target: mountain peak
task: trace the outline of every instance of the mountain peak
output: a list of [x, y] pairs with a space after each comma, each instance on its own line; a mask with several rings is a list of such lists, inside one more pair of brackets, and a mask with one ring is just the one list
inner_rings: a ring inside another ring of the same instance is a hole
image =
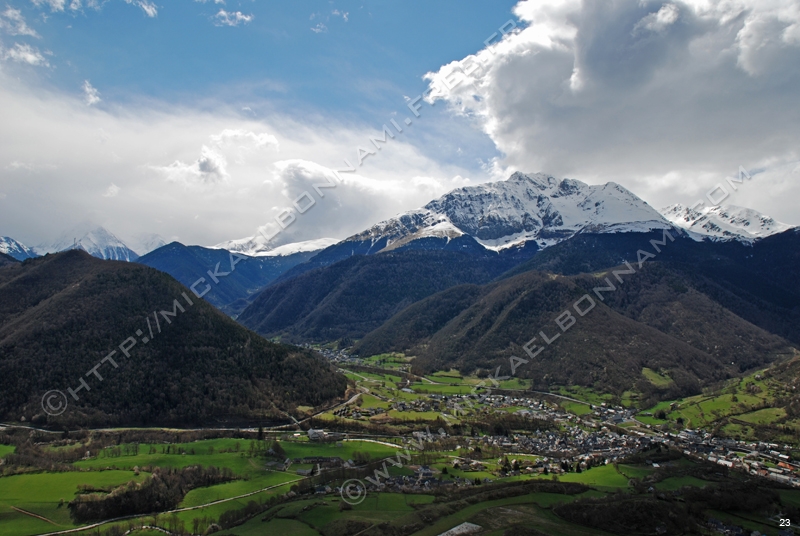
[[52, 253], [73, 249], [81, 249], [95, 257], [108, 260], [134, 261], [140, 256], [112, 233], [103, 227], [85, 220], [70, 230], [65, 232], [53, 243], [40, 245], [36, 248], [37, 254]]
[[33, 249], [10, 237], [4, 236], [0, 236], [0, 253], [3, 253], [19, 261], [22, 261], [29, 258], [33, 258], [37, 256], [36, 252]]
[[661, 214], [676, 225], [688, 231], [694, 239], [700, 241], [706, 239], [718, 241], [738, 240], [744, 242], [748, 242], [792, 229], [791, 225], [779, 222], [769, 216], [749, 208], [732, 205], [722, 205], [693, 209], [678, 203], [661, 209]]
[[392, 249], [419, 239], [435, 238], [448, 240], [468, 234], [487, 249], [498, 250], [533, 241], [540, 247], [546, 247], [582, 231], [605, 232], [645, 231], [672, 227], [670, 223], [645, 202], [623, 187], [613, 182], [602, 185], [590, 185], [574, 179], [558, 179], [546, 173], [527, 174], [515, 171], [507, 180], [458, 188], [418, 209], [401, 214], [349, 238], [348, 242], [370, 242], [382, 249]]

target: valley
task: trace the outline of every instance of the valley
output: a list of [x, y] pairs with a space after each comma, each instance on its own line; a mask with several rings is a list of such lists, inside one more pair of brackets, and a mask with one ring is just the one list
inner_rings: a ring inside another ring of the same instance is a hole
[[[755, 232], [736, 231], [751, 213], [731, 210], [691, 216], [691, 230], [681, 229], [619, 185], [592, 186], [542, 175], [514, 174], [506, 183], [465, 188], [339, 242], [324, 239], [267, 250], [257, 239], [237, 239], [211, 248], [168, 243], [128, 263], [88, 239], [65, 251], [39, 256], [6, 238], [8, 255], [0, 271], [0, 521], [11, 536], [73, 534], [108, 536], [296, 534], [330, 536], [702, 534], [788, 534], [800, 520], [800, 341], [799, 232], [766, 218]], [[47, 395], [61, 392], [68, 404], [54, 412]], [[713, 218], [730, 218], [722, 235], [707, 223]]]
[[[551, 393], [531, 390], [529, 380], [514, 378], [495, 380], [445, 369], [421, 377], [410, 372], [414, 358], [397, 352], [362, 358], [325, 346], [316, 348], [349, 379], [348, 400], [321, 412], [312, 406], [296, 408], [297, 425], [191, 431], [151, 428], [87, 430], [66, 433], [37, 431], [5, 423], [0, 431], [3, 482], [8, 484], [0, 494], [0, 509], [7, 535], [56, 534], [86, 525], [85, 534], [217, 533], [234, 535], [267, 534], [439, 534], [467, 522], [487, 530], [570, 535], [633, 534], [654, 526], [669, 534], [684, 531], [700, 534], [737, 527], [777, 534], [783, 520], [800, 513], [800, 421], [792, 410], [793, 381], [785, 380], [800, 364], [800, 355], [694, 396], [639, 408], [640, 393], [631, 391], [621, 397], [577, 386], [552, 386]], [[228, 482], [184, 489], [167, 507], [146, 515], [129, 513], [118, 519], [77, 521], [72, 513], [81, 500], [102, 500], [146, 484], [163, 471], [192, 471], [199, 467], [215, 467]], [[639, 501], [650, 513], [639, 518], [619, 511], [614, 518], [583, 519], [576, 508], [622, 508], [620, 501]], [[644, 368], [642, 377], [657, 384], [671, 381], [668, 375]], [[763, 500], [743, 508], [737, 496], [759, 493]], [[677, 520], [684, 499], [699, 505]], [[29, 496], [7, 493], [27, 488]]]
[[0, 526], [2, 536], [800, 536], [800, 216], [800, 0], [444, 0], [438, 1], [4, 0], [0, 13]]

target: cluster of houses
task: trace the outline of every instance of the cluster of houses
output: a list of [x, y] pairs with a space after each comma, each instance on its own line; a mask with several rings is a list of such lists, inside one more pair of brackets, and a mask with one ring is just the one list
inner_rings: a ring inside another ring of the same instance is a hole
[[439, 411], [441, 410], [441, 406], [439, 402], [435, 400], [415, 399], [413, 400], [400, 400], [392, 403], [392, 409], [403, 412], [404, 411], [414, 411], [418, 412]]
[[[426, 465], [417, 466], [413, 465], [408, 467], [413, 470], [413, 475], [405, 475], [391, 476], [382, 480], [366, 479], [367, 490], [401, 492], [410, 493], [427, 491], [440, 486], [453, 487], [462, 487], [475, 485], [474, 479], [460, 477], [444, 478], [440, 471]], [[492, 482], [487, 477], [479, 481], [485, 483]]]
[[333, 415], [343, 418], [348, 418], [356, 420], [367, 419], [371, 417], [386, 413], [386, 409], [378, 407], [368, 408], [344, 406], [337, 408], [333, 413]]
[[[675, 434], [629, 430], [623, 434], [617, 432], [618, 426], [635, 422], [636, 410], [604, 403], [590, 406], [590, 413], [580, 416], [569, 413], [556, 406], [536, 398], [495, 394], [488, 391], [469, 394], [453, 395], [432, 394], [409, 400], [390, 400], [391, 408], [398, 411], [427, 412], [434, 411], [456, 415], [465, 411], [506, 411], [527, 419], [548, 421], [559, 425], [561, 431], [538, 431], [527, 435], [499, 436], [487, 436], [465, 440], [472, 446], [482, 444], [497, 447], [504, 453], [536, 454], [545, 457], [535, 464], [522, 464], [518, 472], [561, 472], [564, 463], [581, 468], [618, 461], [659, 443], [683, 450], [686, 455], [800, 488], [800, 466], [788, 458], [788, 445], [781, 449], [776, 445], [749, 443], [713, 437], [704, 431], [688, 430]], [[356, 419], [367, 418], [386, 413], [386, 409], [349, 407], [345, 406], [334, 412], [338, 416]], [[316, 441], [335, 440], [342, 435], [309, 429], [309, 439]], [[359, 360], [343, 352], [326, 350], [322, 353], [332, 360], [349, 361]], [[463, 470], [483, 471], [482, 462], [467, 459], [457, 462]], [[405, 479], [395, 482], [398, 486], [411, 485]], [[400, 391], [414, 393], [406, 384]]]
[[332, 362], [338, 363], [357, 364], [362, 364], [363, 360], [351, 356], [344, 350], [336, 350], [324, 348], [315, 348], [311, 345], [307, 343], [303, 343], [301, 347], [315, 351], [323, 355], [327, 359]]
[[796, 487], [800, 487], [800, 465], [791, 459], [787, 453], [791, 448], [787, 445], [781, 446], [775, 443], [738, 441], [730, 439], [714, 437], [709, 433], [702, 430], [694, 430], [686, 429], [676, 435], [666, 434], [662, 441], [671, 446], [680, 447], [687, 456], [702, 459], [730, 469], [743, 471], [755, 476], [759, 476]]
[[552, 406], [540, 400], [527, 397], [517, 397], [505, 395], [479, 394], [443, 395], [432, 394], [428, 397], [435, 402], [440, 402], [439, 406], [432, 404], [432, 409], [441, 411], [446, 408], [452, 413], [467, 412], [471, 409], [484, 409], [503, 411], [509, 408], [522, 408], [516, 410], [513, 414], [526, 418], [551, 421], [557, 423], [561, 423], [569, 421], [581, 421], [586, 425], [597, 427], [597, 421], [615, 425], [634, 421], [635, 410], [618, 406], [614, 406], [604, 403], [594, 406], [590, 405], [592, 413], [586, 416], [591, 418], [580, 419], [574, 415], [566, 412], [556, 406]]
[[652, 440], [649, 436], [623, 435], [603, 427], [598, 431], [589, 432], [577, 426], [569, 426], [563, 431], [537, 431], [527, 435], [497, 436], [485, 436], [471, 441], [471, 443], [497, 447], [504, 452], [511, 453], [542, 454], [553, 458], [566, 459], [590, 458], [594, 461], [601, 460], [605, 463], [613, 462], [649, 448]]

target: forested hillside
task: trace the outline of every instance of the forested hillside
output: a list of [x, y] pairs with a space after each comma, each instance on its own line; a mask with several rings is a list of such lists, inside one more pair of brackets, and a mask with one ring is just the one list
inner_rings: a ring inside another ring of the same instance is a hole
[[[4, 394], [0, 403], [0, 417], [79, 425], [120, 424], [177, 424], [232, 420], [255, 420], [279, 417], [294, 404], [318, 404], [345, 393], [345, 378], [334, 373], [326, 362], [308, 351], [269, 342], [225, 316], [168, 275], [139, 264], [98, 260], [81, 251], [68, 251], [0, 268], [0, 389]], [[61, 416], [45, 418], [42, 407], [42, 395], [51, 389], [67, 393], [70, 387], [80, 395], [77, 402], [68, 394], [69, 408]], [[115, 350], [111, 360], [102, 360]], [[119, 347], [123, 342], [129, 356]], [[80, 390], [82, 380], [89, 386]]]
[[[588, 275], [564, 276], [532, 271], [481, 287], [463, 285], [441, 292], [409, 307], [363, 338], [354, 348], [361, 356], [400, 350], [419, 357], [413, 362], [419, 373], [454, 367], [466, 372], [503, 366], [503, 374], [509, 374], [511, 355], [530, 361], [518, 368], [515, 375], [533, 379], [536, 386], [545, 389], [552, 385], [577, 384], [619, 394], [633, 387], [648, 396], [678, 396], [699, 392], [701, 387], [762, 365], [789, 354], [790, 342], [741, 318], [703, 292], [711, 282], [701, 280], [695, 289], [680, 271], [654, 262], [618, 281], [610, 270]], [[649, 384], [641, 374], [644, 368], [660, 371], [670, 380], [663, 385]], [[586, 315], [582, 317], [574, 304], [588, 293], [592, 299], [577, 306]], [[535, 341], [527, 347], [533, 352], [545, 348], [532, 359], [523, 346], [535, 337]], [[607, 288], [609, 279], [615, 289], [595, 294], [594, 288]], [[562, 328], [556, 321], [566, 310], [571, 313], [561, 319]], [[548, 346], [540, 332], [553, 342]]]
[[343, 337], [358, 338], [378, 327], [389, 318], [407, 306], [436, 292], [464, 283], [478, 284], [487, 282], [505, 271], [518, 261], [487, 252], [482, 256], [457, 252], [416, 250], [399, 252], [390, 252], [366, 256], [356, 255], [322, 268], [318, 268], [287, 281], [276, 283], [265, 289], [238, 318], [244, 325], [266, 336], [280, 336], [287, 341], [332, 341]]

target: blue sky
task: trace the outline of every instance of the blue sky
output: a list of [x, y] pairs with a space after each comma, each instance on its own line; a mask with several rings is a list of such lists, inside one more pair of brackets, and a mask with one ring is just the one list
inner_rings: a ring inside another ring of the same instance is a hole
[[[688, 205], [744, 166], [759, 177], [725, 202], [757, 209], [787, 223], [800, 224], [796, 209], [800, 185], [800, 0], [625, 0], [609, 3], [580, 0], [329, 2], [94, 0], [7, 0], [0, 7], [0, 157], [0, 233], [33, 245], [47, 243], [84, 221], [95, 222], [133, 244], [141, 233], [158, 233], [167, 240], [206, 245], [255, 235], [305, 189], [344, 166], [390, 119], [415, 121], [368, 159], [275, 244], [326, 237], [345, 238], [397, 213], [419, 207], [454, 188], [508, 177], [514, 171], [550, 173], [591, 183], [619, 182], [657, 208], [679, 202]], [[415, 118], [405, 105], [432, 82], [434, 89]], [[510, 19], [517, 27], [485, 44]], [[443, 78], [458, 82], [445, 88]]]
[[[18, 4], [42, 39], [28, 39], [33, 44], [40, 43], [55, 53], [49, 61], [55, 67], [49, 74], [50, 81], [61, 90], [77, 92], [86, 78], [111, 101], [119, 103], [148, 97], [164, 101], [199, 102], [212, 98], [253, 106], [271, 106], [295, 114], [319, 112], [353, 120], [369, 120], [403, 105], [402, 95], [418, 94], [425, 86], [422, 75], [484, 48], [483, 40], [512, 17], [513, 1], [482, 1], [466, 6], [461, 2], [387, 1], [339, 2], [318, 1], [288, 2], [204, 2], [177, 0], [158, 6], [157, 16], [151, 17], [135, 6], [113, 0], [96, 9], [54, 12], [46, 5]], [[230, 27], [214, 16], [222, 10], [229, 13]], [[251, 20], [236, 22], [236, 12]]]

